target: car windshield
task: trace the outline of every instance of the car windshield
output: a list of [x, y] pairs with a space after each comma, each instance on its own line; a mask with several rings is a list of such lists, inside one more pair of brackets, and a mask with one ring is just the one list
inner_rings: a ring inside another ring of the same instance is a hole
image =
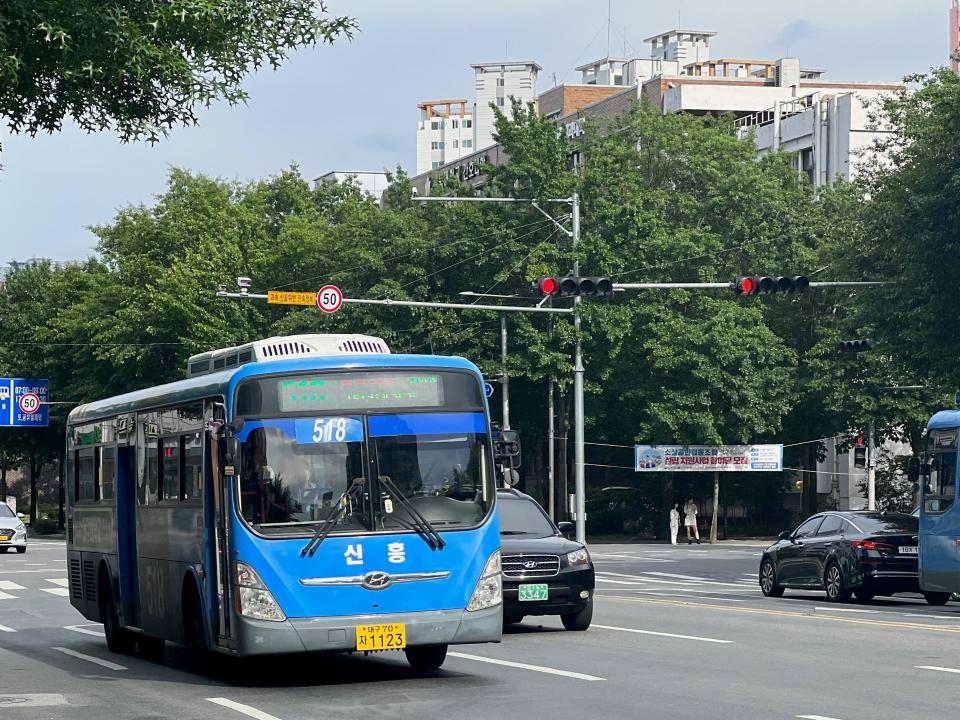
[[[437, 528], [476, 526], [487, 514], [492, 493], [492, 474], [482, 413], [426, 413], [417, 415], [381, 416], [299, 417], [245, 421], [237, 439], [241, 439], [240, 502], [243, 517], [260, 531], [270, 534], [289, 532], [299, 524], [323, 522], [336, 513], [344, 491], [359, 480], [365, 490], [347, 500], [332, 532], [358, 532], [387, 529], [410, 529], [416, 512]], [[410, 503], [407, 507], [394, 493], [402, 494]]]
[[898, 513], [872, 513], [857, 515], [851, 521], [865, 533], [876, 535], [917, 533], [919, 529], [919, 519], [911, 515]]
[[555, 535], [556, 531], [549, 519], [534, 501], [522, 499], [510, 498], [499, 504], [500, 531], [502, 535], [531, 535], [539, 537], [543, 537]]
[[0, 518], [12, 518], [16, 516], [12, 509], [5, 503], [0, 503]]

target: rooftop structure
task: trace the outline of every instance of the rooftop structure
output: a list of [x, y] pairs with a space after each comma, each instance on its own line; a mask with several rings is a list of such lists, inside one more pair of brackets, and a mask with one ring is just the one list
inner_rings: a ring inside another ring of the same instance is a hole
[[711, 31], [675, 29], [646, 38], [644, 42], [649, 43], [651, 47], [651, 59], [677, 61], [683, 65], [692, 62], [708, 61], [710, 57], [709, 47], [711, 38], [716, 36], [716, 32]]
[[474, 130], [473, 115], [468, 109], [467, 98], [422, 101], [417, 106], [421, 111], [417, 131], [417, 173], [425, 172], [458, 159], [464, 155], [472, 153], [474, 148]]
[[511, 97], [523, 104], [536, 101], [536, 85], [538, 74], [543, 68], [535, 61], [504, 61], [502, 62], [478, 63], [470, 65], [475, 73], [475, 93], [473, 146], [474, 150], [481, 150], [494, 144], [495, 114], [492, 105], [508, 116], [512, 118]]

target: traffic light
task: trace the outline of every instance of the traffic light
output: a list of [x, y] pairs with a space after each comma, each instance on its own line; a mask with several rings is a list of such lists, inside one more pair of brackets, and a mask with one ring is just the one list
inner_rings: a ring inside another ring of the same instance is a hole
[[841, 352], [850, 353], [857, 353], [873, 349], [873, 341], [869, 338], [863, 338], [865, 339], [853, 340], [845, 340], [840, 342], [839, 344]]
[[810, 285], [809, 278], [802, 276], [738, 276], [734, 282], [733, 287], [736, 295], [763, 295], [779, 293], [790, 294], [804, 292]]
[[860, 469], [866, 468], [866, 448], [863, 436], [858, 436], [856, 439], [856, 443], [854, 449], [854, 467]]
[[493, 432], [495, 456], [498, 462], [506, 466], [513, 468], [517, 468], [521, 466], [521, 445], [518, 431], [504, 430]]
[[549, 296], [560, 297], [585, 296], [599, 296], [608, 295], [613, 292], [613, 283], [609, 277], [598, 277], [594, 276], [586, 277], [568, 275], [563, 277], [553, 276], [541, 276], [534, 285], [535, 289], [543, 297]]

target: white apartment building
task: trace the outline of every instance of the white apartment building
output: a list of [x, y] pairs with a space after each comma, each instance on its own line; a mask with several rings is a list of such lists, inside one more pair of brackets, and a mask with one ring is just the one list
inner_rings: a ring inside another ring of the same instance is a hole
[[466, 110], [467, 99], [446, 99], [420, 102], [417, 106], [421, 110], [421, 115], [417, 130], [417, 149], [416, 170], [417, 174], [430, 171], [472, 153], [475, 147], [473, 114]]
[[534, 61], [504, 62], [495, 63], [480, 63], [471, 65], [475, 72], [475, 92], [474, 115], [476, 121], [474, 129], [474, 148], [478, 151], [495, 144], [493, 136], [495, 129], [495, 114], [491, 104], [512, 118], [511, 96], [524, 104], [536, 101], [536, 85], [538, 74], [543, 68]]
[[350, 182], [358, 185], [361, 191], [378, 200], [389, 185], [387, 174], [383, 172], [371, 171], [330, 171], [316, 178], [314, 182], [319, 183], [326, 181], [331, 181], [339, 183]]

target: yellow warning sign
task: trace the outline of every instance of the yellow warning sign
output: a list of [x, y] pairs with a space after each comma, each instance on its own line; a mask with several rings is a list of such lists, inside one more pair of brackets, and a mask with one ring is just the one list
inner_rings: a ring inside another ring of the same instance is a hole
[[267, 300], [269, 304], [298, 305], [316, 305], [316, 292], [303, 292], [281, 291], [269, 290]]

